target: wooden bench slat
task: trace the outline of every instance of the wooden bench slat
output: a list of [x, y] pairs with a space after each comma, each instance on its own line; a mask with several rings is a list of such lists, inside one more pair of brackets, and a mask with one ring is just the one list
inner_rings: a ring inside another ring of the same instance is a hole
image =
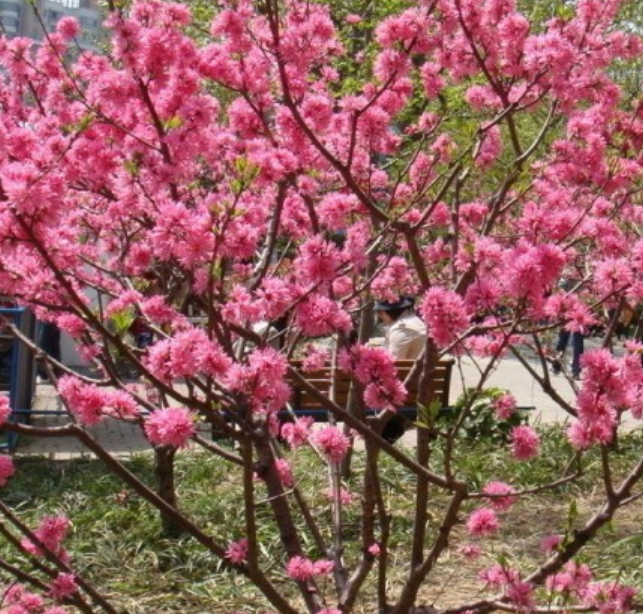
[[[321, 393], [330, 397], [332, 391], [336, 403], [343, 406], [347, 403], [352, 383], [351, 375], [338, 369], [333, 370], [329, 365], [308, 373], [301, 371], [302, 376]], [[449, 392], [451, 372], [454, 360], [440, 361], [435, 367], [431, 381], [426, 383], [426, 387], [431, 399], [439, 401], [442, 407], [446, 407], [449, 403]], [[324, 411], [324, 402], [320, 400], [312, 393], [299, 387], [291, 380], [291, 384], [294, 390], [293, 403], [295, 414], [306, 415], [311, 412], [315, 417], [319, 411]], [[411, 412], [416, 403], [419, 391], [419, 383], [422, 373], [418, 371], [416, 375], [406, 382], [408, 394], [405, 403]], [[401, 360], [395, 363], [399, 379], [405, 381], [415, 366], [415, 361]], [[302, 361], [290, 361], [294, 367], [301, 369]]]

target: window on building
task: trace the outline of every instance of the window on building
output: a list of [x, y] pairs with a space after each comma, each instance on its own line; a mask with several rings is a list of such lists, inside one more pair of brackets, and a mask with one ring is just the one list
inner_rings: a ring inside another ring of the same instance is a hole
[[80, 8], [81, 4], [81, 0], [50, 0], [55, 3], [59, 4], [65, 8], [72, 9], [76, 9]]

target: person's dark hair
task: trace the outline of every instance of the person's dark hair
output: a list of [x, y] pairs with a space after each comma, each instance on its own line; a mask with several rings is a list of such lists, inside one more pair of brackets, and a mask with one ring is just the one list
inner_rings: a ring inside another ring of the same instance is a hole
[[413, 297], [408, 296], [404, 296], [395, 302], [383, 301], [376, 301], [374, 307], [374, 311], [385, 311], [391, 318], [394, 321], [398, 320], [403, 314], [414, 307], [415, 301]]
[[393, 321], [397, 321], [404, 313], [408, 311], [409, 307], [405, 307], [403, 308], [402, 308], [386, 310], [386, 312]]

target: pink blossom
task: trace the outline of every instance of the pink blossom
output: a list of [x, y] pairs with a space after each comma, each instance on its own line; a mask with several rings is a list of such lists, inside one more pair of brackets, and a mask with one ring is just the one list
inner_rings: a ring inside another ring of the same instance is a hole
[[70, 376], [63, 376], [58, 383], [58, 392], [68, 405], [70, 409], [78, 418], [82, 424], [90, 426], [99, 423], [104, 417], [105, 399], [109, 393], [104, 389], [100, 389], [96, 386], [84, 383], [77, 378]]
[[15, 474], [15, 467], [12, 459], [8, 456], [4, 455], [0, 455], [0, 486], [5, 486], [7, 483], [9, 478]]
[[171, 407], [156, 410], [146, 419], [144, 427], [146, 435], [154, 445], [167, 445], [179, 448], [185, 446], [189, 440], [196, 432], [194, 416], [187, 408]]
[[416, 284], [411, 270], [405, 259], [396, 256], [389, 259], [386, 265], [378, 276], [373, 282], [371, 287], [373, 294], [377, 299], [395, 302], [401, 295], [411, 295], [416, 293]]
[[56, 324], [61, 330], [66, 332], [71, 336], [75, 338], [80, 338], [88, 329], [86, 322], [81, 318], [72, 314], [61, 314], [56, 320]]
[[313, 563], [313, 574], [316, 576], [327, 576], [331, 574], [333, 570], [335, 565], [333, 561], [329, 560], [320, 560]]
[[339, 362], [341, 369], [348, 371], [353, 371], [356, 377], [364, 386], [364, 400], [367, 407], [376, 408], [394, 408], [401, 405], [405, 399], [408, 392], [398, 378], [393, 357], [386, 349], [357, 345], [352, 347], [350, 353], [341, 353]]
[[291, 422], [286, 423], [281, 426], [281, 435], [286, 441], [290, 447], [297, 448], [307, 443], [311, 433], [311, 428], [314, 423], [314, 419], [310, 417], [301, 417], [290, 423]]
[[312, 440], [320, 449], [329, 462], [341, 462], [350, 448], [351, 443], [349, 438], [345, 435], [339, 427], [333, 426], [327, 426], [313, 432]]
[[516, 400], [511, 394], [507, 393], [499, 397], [492, 402], [492, 407], [499, 420], [506, 420], [512, 416], [517, 406]]
[[495, 511], [489, 508], [479, 508], [470, 515], [467, 521], [467, 527], [470, 535], [476, 537], [488, 537], [496, 533], [499, 528], [499, 524]]
[[605, 421], [592, 424], [585, 422], [578, 421], [569, 426], [567, 436], [571, 444], [578, 449], [583, 450], [588, 448], [595, 443], [608, 444], [613, 440], [614, 434], [614, 424]]
[[421, 77], [425, 92], [428, 98], [435, 98], [443, 90], [445, 83], [444, 79], [440, 74], [441, 67], [438, 63], [432, 62], [426, 62], [421, 69]]
[[574, 593], [578, 595], [584, 593], [592, 580], [592, 574], [588, 566], [584, 564], [580, 565], [573, 561], [571, 561], [564, 566], [563, 570], [547, 578], [546, 585], [549, 590], [564, 593]]
[[[60, 515], [58, 516], [46, 516], [42, 519], [38, 528], [33, 533], [35, 537], [46, 549], [62, 558], [67, 558], [61, 547], [62, 542], [66, 537], [70, 526], [69, 521], [66, 516]], [[21, 546], [29, 553], [36, 556], [43, 555], [39, 545], [27, 538], [21, 539]]]
[[288, 488], [292, 488], [295, 482], [290, 465], [287, 460], [280, 458], [275, 460], [275, 467], [279, 476], [281, 482], [284, 487]]
[[246, 562], [247, 560], [249, 544], [247, 539], [243, 538], [235, 542], [230, 542], [224, 556], [234, 564], [241, 564]]
[[372, 543], [367, 549], [368, 553], [374, 557], [378, 557], [379, 556], [381, 552], [381, 548], [379, 544], [377, 543]]
[[477, 154], [475, 161], [476, 166], [484, 169], [487, 168], [493, 164], [499, 156], [502, 150], [502, 143], [501, 134], [498, 126], [493, 126], [486, 130]]
[[298, 263], [297, 271], [303, 283], [313, 285], [318, 283], [331, 281], [338, 275], [338, 271], [342, 263], [341, 253], [334, 244], [324, 241], [320, 236], [309, 239], [300, 249], [300, 256]]
[[638, 592], [637, 588], [621, 585], [615, 582], [599, 583], [591, 583], [584, 592], [583, 596], [583, 600], [586, 606], [593, 607], [597, 609], [601, 614], [622, 614], [632, 611], [633, 600]]
[[63, 38], [68, 40], [77, 37], [80, 33], [80, 27], [78, 22], [74, 17], [64, 16], [57, 22], [56, 27], [56, 31], [61, 34]]
[[495, 565], [490, 568], [481, 571], [479, 575], [482, 580], [493, 587], [501, 587], [510, 585], [519, 581], [519, 574], [517, 570], [511, 569], [501, 565]]
[[319, 295], [311, 295], [307, 300], [299, 304], [296, 310], [296, 323], [306, 335], [314, 337], [332, 334], [338, 332], [342, 332], [347, 333], [352, 327], [352, 322], [349, 314], [343, 310], [340, 304], [326, 297]]
[[524, 581], [511, 582], [507, 588], [505, 594], [506, 598], [517, 607], [518, 611], [528, 613], [534, 609], [535, 603], [533, 592], [533, 586], [531, 583]]
[[[350, 505], [355, 502], [355, 495], [350, 491], [342, 487], [340, 489], [339, 498], [342, 505]], [[336, 494], [334, 489], [330, 488], [325, 491], [326, 496], [330, 501], [334, 501], [336, 498]]]
[[563, 541], [563, 537], [560, 535], [549, 535], [544, 537], [541, 541], [540, 546], [541, 550], [546, 553], [551, 553], [557, 550]]
[[11, 413], [11, 408], [9, 402], [9, 397], [3, 393], [0, 397], [0, 425], [1, 425], [8, 421], [9, 417]]
[[40, 596], [27, 590], [26, 587], [20, 584], [12, 584], [6, 590], [3, 596], [6, 603], [9, 607], [1, 609], [3, 614], [32, 614], [40, 612], [44, 605], [44, 599]]
[[284, 380], [288, 367], [285, 357], [273, 348], [269, 347], [255, 348], [247, 357], [247, 364], [235, 363], [225, 373], [225, 381], [231, 390], [245, 394], [254, 409], [265, 412], [279, 411], [286, 403], [290, 396], [290, 388]]
[[433, 287], [427, 291], [420, 306], [419, 311], [428, 327], [429, 333], [440, 347], [446, 347], [455, 341], [458, 335], [462, 333], [469, 326], [469, 319], [463, 299], [458, 294], [440, 287]]
[[364, 401], [367, 407], [377, 409], [394, 409], [403, 403], [407, 395], [407, 391], [402, 382], [396, 379], [389, 379], [381, 382], [372, 382], [366, 385], [364, 392]]
[[461, 546], [458, 550], [466, 559], [471, 560], [476, 560], [481, 555], [482, 551], [480, 547], [476, 544], [466, 544]]
[[522, 461], [528, 461], [539, 453], [540, 439], [537, 433], [531, 427], [524, 425], [513, 427], [510, 436], [513, 457], [517, 460]]
[[49, 595], [55, 599], [60, 600], [73, 595], [78, 590], [78, 586], [76, 584], [74, 575], [70, 573], [59, 573], [51, 583], [50, 588]]
[[488, 502], [491, 507], [498, 511], [507, 511], [512, 507], [516, 500], [516, 497], [510, 495], [514, 494], [514, 489], [509, 485], [505, 483], [497, 481], [491, 481], [484, 486], [483, 492], [488, 495], [494, 495], [488, 498]]
[[302, 370], [307, 373], [314, 372], [323, 368], [326, 363], [330, 360], [330, 351], [326, 348], [317, 348], [310, 345], [302, 364]]
[[124, 390], [101, 388], [92, 384], [87, 384], [72, 376], [63, 376], [58, 383], [58, 390], [63, 398], [67, 403], [72, 412], [77, 416], [82, 424], [91, 425], [97, 424], [107, 415], [115, 416], [120, 418], [137, 416], [140, 410], [138, 405], [130, 394]]
[[24, 585], [15, 583], [9, 586], [4, 593], [4, 598], [8, 604], [18, 604], [22, 599], [24, 595], [28, 592]]
[[302, 582], [305, 582], [311, 579], [314, 575], [314, 564], [308, 559], [301, 556], [295, 556], [290, 559], [286, 567], [286, 573], [291, 579]]

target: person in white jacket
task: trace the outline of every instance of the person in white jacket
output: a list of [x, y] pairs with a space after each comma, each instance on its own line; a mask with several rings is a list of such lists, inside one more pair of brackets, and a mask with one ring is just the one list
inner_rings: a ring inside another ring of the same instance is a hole
[[410, 297], [402, 297], [397, 301], [393, 302], [383, 301], [377, 301], [374, 306], [374, 310], [382, 324], [386, 327], [385, 340], [384, 346], [391, 352], [395, 359], [402, 359], [413, 360], [420, 356], [425, 346], [426, 338], [426, 324], [414, 313], [414, 300]]

